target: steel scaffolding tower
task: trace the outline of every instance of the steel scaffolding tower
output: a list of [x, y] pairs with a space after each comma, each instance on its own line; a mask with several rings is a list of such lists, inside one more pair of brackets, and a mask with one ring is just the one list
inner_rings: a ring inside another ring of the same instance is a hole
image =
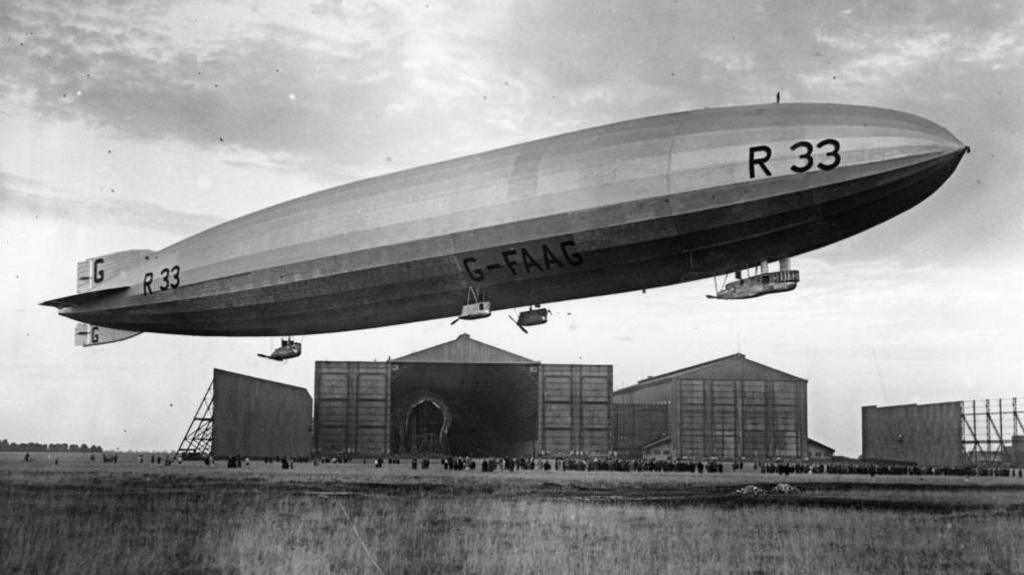
[[974, 465], [994, 465], [1009, 462], [1011, 458], [1010, 450], [1015, 437], [1024, 437], [1024, 398], [1012, 398], [993, 400], [976, 400], [963, 402], [961, 412], [962, 445], [966, 464]]
[[177, 450], [177, 456], [184, 460], [204, 459], [212, 453], [214, 397], [214, 385], [212, 380], [202, 400], [188, 429]]

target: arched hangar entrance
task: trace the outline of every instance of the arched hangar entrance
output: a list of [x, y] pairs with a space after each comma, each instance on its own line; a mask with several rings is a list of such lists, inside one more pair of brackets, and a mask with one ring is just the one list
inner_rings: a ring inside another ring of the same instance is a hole
[[451, 423], [451, 413], [444, 401], [434, 395], [426, 395], [413, 399], [407, 409], [403, 428], [398, 442], [405, 453], [432, 454], [445, 454], [449, 453], [448, 442], [448, 434]]
[[487, 364], [452, 364], [408, 362], [391, 368], [392, 393], [391, 430], [392, 452], [408, 454], [438, 454], [468, 456], [512, 455], [532, 455], [537, 428], [537, 368], [529, 365]]

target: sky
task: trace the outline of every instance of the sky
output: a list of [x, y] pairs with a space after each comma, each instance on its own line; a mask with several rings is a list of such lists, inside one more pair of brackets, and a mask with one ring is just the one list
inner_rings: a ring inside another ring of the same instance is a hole
[[[315, 360], [372, 361], [405, 355], [469, 333], [472, 338], [542, 362], [613, 364], [616, 390], [647, 377], [739, 352], [756, 361], [808, 380], [808, 435], [847, 456], [860, 455], [860, 407], [1024, 396], [1024, 289], [1024, 110], [1024, 3], [914, 0], [909, 2], [500, 2], [443, 4], [396, 2], [14, 2], [0, 11], [0, 328], [0, 438], [17, 441], [89, 443], [122, 450], [174, 450], [187, 429], [217, 367], [312, 389]], [[75, 292], [76, 261], [124, 249], [159, 249], [222, 221], [338, 184], [605, 123], [683, 110], [772, 102], [778, 90], [784, 102], [832, 102], [878, 106], [918, 114], [947, 128], [973, 150], [942, 188], [918, 207], [860, 235], [793, 259], [803, 278], [796, 292], [734, 303], [706, 299], [712, 280], [550, 305], [553, 321], [524, 335], [502, 316], [450, 326], [449, 319], [303, 338], [304, 356], [281, 364], [256, 358], [276, 344], [271, 338], [210, 338], [147, 334], [113, 345], [73, 348], [74, 322], [37, 303]]]

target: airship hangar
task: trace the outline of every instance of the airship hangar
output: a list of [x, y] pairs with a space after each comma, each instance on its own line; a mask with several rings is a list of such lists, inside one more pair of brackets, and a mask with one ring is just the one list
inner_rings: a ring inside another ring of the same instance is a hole
[[1008, 465], [1015, 468], [1024, 467], [1024, 398], [1004, 398], [998, 399], [956, 401], [918, 405], [914, 404], [879, 407], [874, 405], [862, 407], [862, 429], [863, 459], [872, 461], [903, 462], [932, 467], [994, 466]]
[[[613, 365], [543, 363], [461, 335], [456, 339], [386, 361], [316, 361], [313, 398], [306, 389], [217, 369], [178, 451], [182, 457], [339, 458], [394, 456], [571, 457], [673, 458], [733, 461], [829, 461], [835, 452], [808, 436], [808, 381], [752, 360], [738, 353], [653, 376], [613, 392]], [[1024, 466], [1024, 398], [862, 408], [863, 462], [952, 468], [972, 466]]]
[[547, 364], [478, 341], [464, 334], [449, 342], [385, 361], [316, 361], [313, 404], [305, 390], [216, 369], [211, 384], [178, 451], [185, 456], [317, 457], [338, 458], [392, 454], [445, 454], [467, 456], [572, 456], [665, 457], [736, 460], [807, 459], [809, 445], [820, 445], [807, 438], [807, 381], [751, 360], [738, 353], [643, 380], [636, 384], [613, 392], [613, 365]]

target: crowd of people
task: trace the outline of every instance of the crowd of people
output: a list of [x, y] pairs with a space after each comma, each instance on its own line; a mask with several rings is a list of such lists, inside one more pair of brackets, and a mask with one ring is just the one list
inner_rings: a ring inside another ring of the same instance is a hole
[[[684, 458], [662, 459], [586, 456], [578, 454], [563, 456], [513, 457], [475, 457], [455, 456], [433, 457], [442, 469], [451, 471], [512, 472], [539, 470], [548, 471], [580, 471], [718, 473], [730, 471], [753, 470], [760, 473], [786, 476], [797, 474], [883, 475], [1006, 477], [1024, 478], [1024, 469], [1001, 466], [922, 466], [906, 463], [849, 460], [822, 462], [792, 461], [735, 461], [725, 463], [716, 459], [701, 460]], [[286, 457], [263, 458], [263, 463], [280, 465], [282, 469], [294, 469], [296, 463], [310, 463], [314, 466], [358, 462], [351, 454], [340, 457], [290, 458]], [[379, 467], [404, 464], [401, 457], [392, 455], [373, 459], [361, 458], [362, 463]], [[432, 457], [412, 457], [405, 460], [412, 470], [427, 470], [431, 468]], [[157, 465], [183, 464], [181, 457], [174, 455], [165, 456], [149, 455], [149, 463]], [[234, 456], [227, 459], [227, 468], [250, 467], [249, 457]], [[117, 463], [119, 454], [102, 453], [103, 463]], [[202, 461], [208, 466], [217, 466], [217, 461], [208, 454]], [[144, 463], [146, 458], [138, 454], [138, 463]], [[25, 461], [30, 461], [30, 455], [25, 453]]]
[[762, 473], [772, 473], [784, 475], [813, 473], [818, 474], [880, 475], [910, 475], [921, 476], [932, 475], [1007, 477], [1017, 477], [1024, 478], [1024, 470], [1005, 467], [953, 466], [920, 466], [912, 464], [857, 462], [803, 463], [767, 463], [761, 466]]
[[[830, 462], [766, 461], [751, 462], [747, 461], [724, 462], [717, 460], [659, 459], [571, 456], [560, 457], [471, 457], [449, 456], [436, 459], [442, 469], [454, 471], [477, 470], [484, 472], [513, 472], [539, 470], [550, 471], [579, 471], [648, 472], [715, 473], [750, 470], [765, 474], [789, 475], [798, 474], [901, 475], [937, 475], [1011, 477], [1024, 478], [1024, 470], [1005, 467], [939, 467], [908, 464], [853, 461]], [[413, 470], [428, 470], [431, 464], [431, 458], [410, 458], [407, 463]], [[403, 459], [392, 456], [371, 460], [376, 467], [402, 464]], [[314, 465], [350, 462], [351, 458], [313, 459]], [[363, 464], [371, 463], [363, 458]]]

